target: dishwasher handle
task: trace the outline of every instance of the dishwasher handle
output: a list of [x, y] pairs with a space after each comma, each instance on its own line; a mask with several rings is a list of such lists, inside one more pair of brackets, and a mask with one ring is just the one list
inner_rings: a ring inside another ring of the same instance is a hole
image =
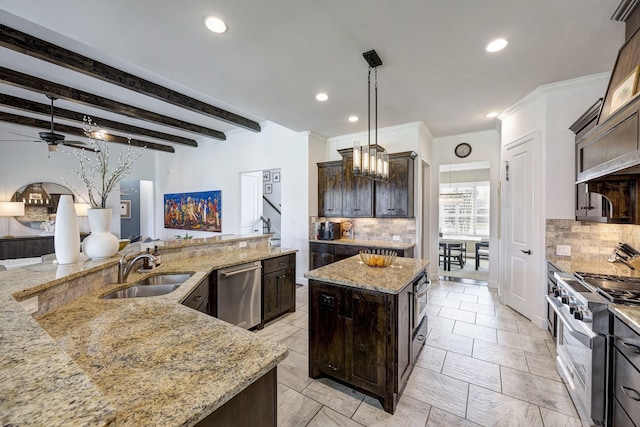
[[251, 267], [237, 270], [229, 271], [230, 272], [222, 271], [221, 274], [226, 278], [231, 277], [235, 275], [255, 270], [262, 269], [261, 265], [257, 265]]

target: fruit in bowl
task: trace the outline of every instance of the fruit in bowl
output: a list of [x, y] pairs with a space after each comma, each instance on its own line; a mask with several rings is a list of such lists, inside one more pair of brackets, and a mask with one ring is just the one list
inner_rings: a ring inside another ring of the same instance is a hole
[[388, 250], [365, 250], [360, 252], [360, 257], [365, 264], [372, 267], [386, 267], [390, 265], [395, 261], [397, 254], [396, 252]]

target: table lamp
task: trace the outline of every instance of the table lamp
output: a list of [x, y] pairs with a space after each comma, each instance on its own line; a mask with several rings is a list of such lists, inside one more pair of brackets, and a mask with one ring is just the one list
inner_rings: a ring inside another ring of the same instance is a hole
[[9, 223], [10, 219], [8, 217], [23, 216], [25, 213], [24, 203], [20, 202], [16, 202], [0, 201], [0, 216], [7, 217], [6, 234], [5, 237], [9, 237]]

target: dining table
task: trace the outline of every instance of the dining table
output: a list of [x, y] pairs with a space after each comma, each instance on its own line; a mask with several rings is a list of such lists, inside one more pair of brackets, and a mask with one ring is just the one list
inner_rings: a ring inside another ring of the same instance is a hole
[[451, 249], [461, 249], [462, 245], [462, 241], [454, 239], [439, 239], [439, 247], [443, 248], [444, 258], [444, 271], [451, 271]]

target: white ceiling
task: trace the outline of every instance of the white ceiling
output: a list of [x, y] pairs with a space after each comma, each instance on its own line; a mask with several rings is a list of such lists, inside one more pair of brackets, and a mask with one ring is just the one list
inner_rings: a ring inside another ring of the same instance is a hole
[[[497, 128], [495, 120], [483, 117], [489, 111], [502, 112], [540, 85], [603, 72], [611, 71], [624, 37], [624, 24], [609, 20], [620, 0], [401, 0], [220, 0], [216, 1], [130, 0], [91, 1], [83, 0], [0, 0], [0, 23], [15, 28], [257, 121], [267, 119], [297, 131], [310, 131], [328, 137], [366, 130], [367, 91], [367, 65], [361, 53], [375, 48], [384, 63], [379, 72], [379, 127], [423, 120], [435, 137]], [[235, 127], [95, 80], [0, 47], [0, 65], [65, 84], [226, 132]], [[229, 28], [226, 34], [216, 35], [205, 29], [202, 18], [211, 14], [224, 18]], [[486, 44], [499, 36], [511, 42], [505, 50], [491, 55], [483, 50]], [[0, 85], [0, 91], [45, 103], [43, 95]], [[97, 115], [97, 111], [59, 100], [60, 107]], [[322, 104], [313, 98], [318, 91], [327, 91], [330, 99]], [[100, 116], [131, 123], [129, 119], [101, 112]], [[346, 118], [354, 113], [362, 119], [357, 123], [349, 123]], [[136, 125], [166, 131], [158, 126], [137, 121]], [[180, 135], [194, 137], [183, 132], [169, 131]]]

